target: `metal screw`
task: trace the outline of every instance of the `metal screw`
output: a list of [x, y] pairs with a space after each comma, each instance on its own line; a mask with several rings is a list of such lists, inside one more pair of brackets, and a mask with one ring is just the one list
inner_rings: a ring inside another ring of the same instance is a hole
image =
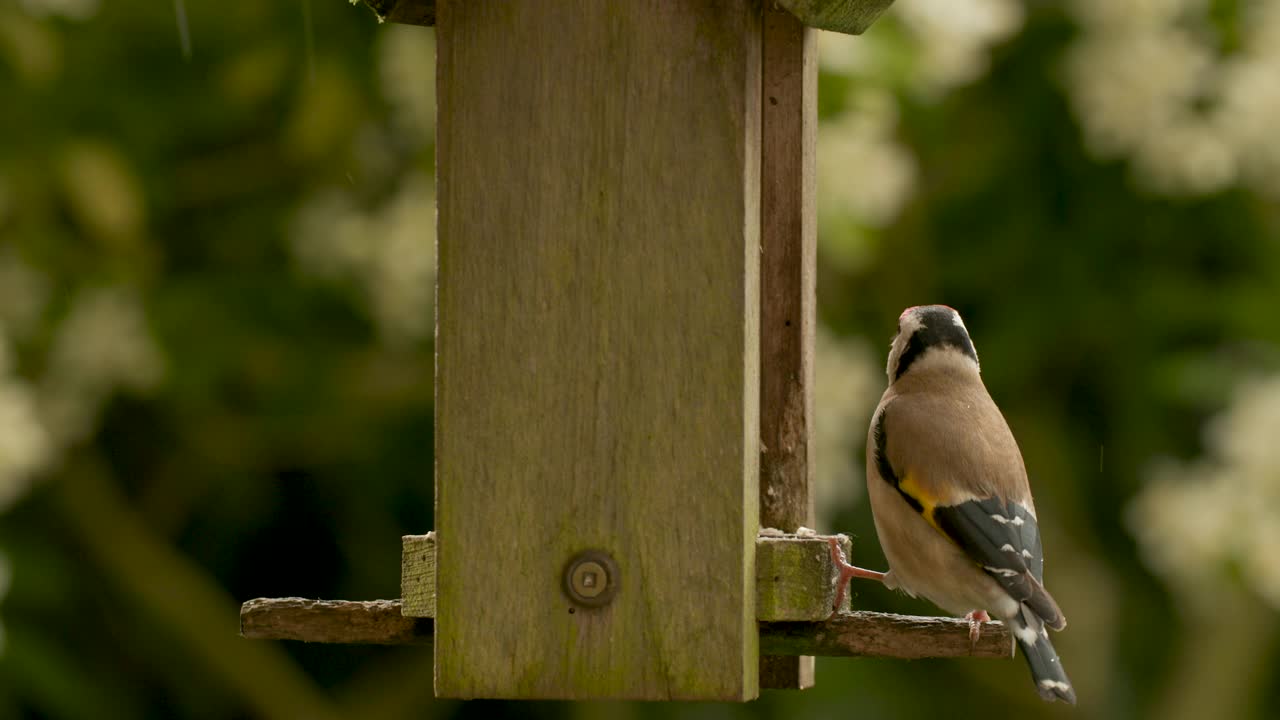
[[569, 598], [579, 605], [586, 607], [600, 607], [609, 603], [616, 594], [619, 587], [620, 575], [617, 565], [607, 553], [597, 550], [589, 550], [578, 554], [569, 561], [564, 572], [564, 588]]

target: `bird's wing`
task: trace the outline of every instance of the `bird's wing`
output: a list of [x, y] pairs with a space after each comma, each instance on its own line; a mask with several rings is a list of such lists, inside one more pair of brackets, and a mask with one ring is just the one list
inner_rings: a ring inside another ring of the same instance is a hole
[[1002, 416], [983, 388], [979, 397], [974, 393], [943, 395], [934, 393], [898, 395], [882, 406], [875, 420], [872, 436], [875, 465], [883, 481], [891, 483], [908, 505], [967, 554], [1019, 602], [1024, 603], [1054, 630], [1065, 626], [1065, 617], [1043, 585], [1043, 554], [1039, 531], [1020, 453]]

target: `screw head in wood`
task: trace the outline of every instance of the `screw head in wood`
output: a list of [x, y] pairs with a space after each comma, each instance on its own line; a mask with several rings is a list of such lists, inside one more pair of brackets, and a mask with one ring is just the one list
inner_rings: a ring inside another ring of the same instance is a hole
[[566, 566], [564, 573], [564, 588], [566, 593], [573, 602], [584, 607], [601, 607], [608, 604], [616, 594], [620, 584], [620, 575], [617, 565], [607, 553], [599, 550], [587, 550], [573, 557]]

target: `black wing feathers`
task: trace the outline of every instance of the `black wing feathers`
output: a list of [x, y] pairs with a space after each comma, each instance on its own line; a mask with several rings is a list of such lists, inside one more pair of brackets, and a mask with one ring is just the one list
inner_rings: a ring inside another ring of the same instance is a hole
[[922, 503], [902, 488], [899, 478], [887, 456], [884, 425], [888, 407], [883, 407], [880, 411], [873, 426], [873, 452], [877, 469], [882, 479], [894, 486], [909, 506], [917, 512], [923, 513], [925, 509]]
[[993, 497], [947, 506], [936, 506], [934, 516], [939, 528], [948, 535], [1014, 598], [1024, 603], [1051, 628], [1060, 629], [1066, 623], [1056, 603], [1043, 587], [1043, 555], [1036, 520], [1026, 508], [1019, 504]]
[[1036, 520], [1023, 507], [1012, 502], [1011, 506], [1025, 518], [1024, 524], [1018, 527], [1021, 540], [1021, 549], [1026, 551], [1023, 555], [1031, 554], [1027, 560], [1028, 568], [1038, 583], [1043, 584], [1043, 565], [1044, 561], [1041, 541]]

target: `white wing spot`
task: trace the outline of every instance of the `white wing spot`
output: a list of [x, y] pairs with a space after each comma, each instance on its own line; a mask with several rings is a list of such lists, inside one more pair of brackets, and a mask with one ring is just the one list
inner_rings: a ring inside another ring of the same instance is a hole
[[1000, 549], [1004, 552], [1016, 553], [1017, 551], [1011, 544], [1005, 543], [1007, 544], [1002, 545]]
[[1012, 520], [1008, 521], [1015, 526], [1019, 526], [1023, 525], [1025, 521], [1022, 517], [1015, 516]]
[[1033, 558], [1033, 554], [1028, 550], [1024, 549], [1025, 550], [1022, 550], [1021, 554], [1024, 558], [1031, 559]]
[[990, 517], [995, 521], [1001, 524], [1007, 524], [1010, 519], [1000, 514], [992, 514]]
[[1006, 568], [1002, 568], [990, 566], [984, 566], [984, 569], [992, 573], [1005, 577], [1015, 577], [1019, 575], [1019, 571]]
[[1039, 681], [1040, 686], [1047, 689], [1056, 689], [1064, 691], [1070, 691], [1070, 685], [1061, 681], [1049, 679], [1044, 679]]

